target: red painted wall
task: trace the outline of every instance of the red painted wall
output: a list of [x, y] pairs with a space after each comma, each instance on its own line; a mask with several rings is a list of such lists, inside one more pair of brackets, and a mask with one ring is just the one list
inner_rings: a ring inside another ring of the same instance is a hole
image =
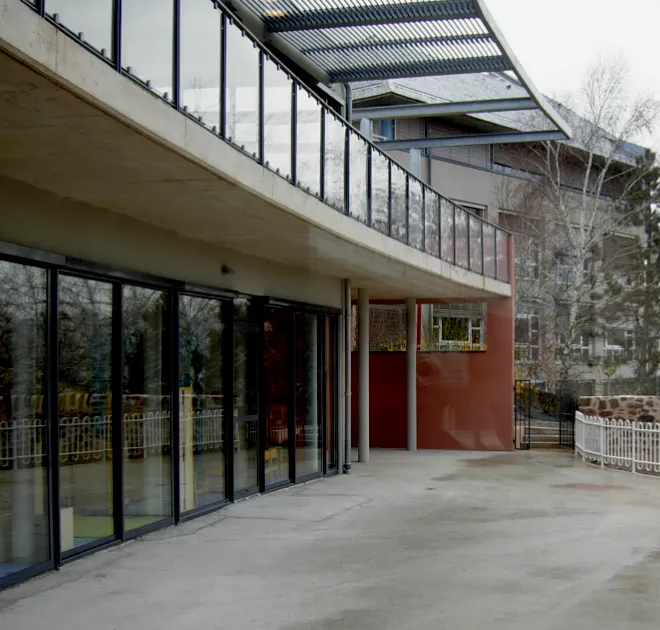
[[[513, 445], [514, 331], [514, 299], [509, 298], [488, 301], [487, 314], [487, 350], [483, 352], [457, 353], [417, 353], [417, 419], [418, 449], [512, 450]], [[370, 358], [370, 446], [386, 448], [406, 448], [406, 353], [371, 353]], [[358, 446], [359, 369], [357, 352], [352, 355], [352, 445]]]

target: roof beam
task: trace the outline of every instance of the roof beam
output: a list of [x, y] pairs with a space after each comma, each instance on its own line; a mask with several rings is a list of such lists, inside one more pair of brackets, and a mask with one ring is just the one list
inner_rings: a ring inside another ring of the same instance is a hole
[[565, 140], [566, 136], [563, 131], [536, 131], [530, 132], [496, 133], [490, 134], [472, 135], [449, 137], [386, 141], [376, 143], [380, 150], [408, 150], [416, 148], [426, 149], [493, 144], [506, 144]]
[[340, 44], [308, 48], [304, 48], [299, 51], [306, 55], [316, 55], [325, 53], [367, 51], [382, 49], [401, 48], [419, 45], [475, 43], [484, 42], [494, 42], [489, 34], [474, 34], [472, 35], [455, 35], [440, 37], [424, 37], [404, 39], [387, 39], [365, 43]]
[[500, 56], [480, 57], [458, 59], [432, 59], [407, 63], [396, 63], [359, 67], [346, 67], [329, 72], [331, 82], [338, 83], [380, 79], [384, 80], [405, 77], [450, 75], [457, 74], [466, 74], [486, 72], [502, 72], [512, 69], [507, 58]]
[[474, 18], [479, 16], [472, 0], [427, 0], [418, 2], [380, 2], [372, 5], [344, 6], [306, 11], [287, 11], [286, 4], [263, 17], [266, 30], [272, 33], [292, 31], [311, 30], [382, 24], [395, 24], [428, 21], [436, 21], [460, 18]]
[[506, 99], [494, 99], [479, 101], [469, 101], [441, 103], [420, 103], [391, 106], [354, 108], [353, 113], [353, 120], [364, 119], [378, 120], [382, 119], [413, 118], [467, 114], [474, 114], [509, 111], [533, 110], [539, 108], [532, 98], [519, 97]]

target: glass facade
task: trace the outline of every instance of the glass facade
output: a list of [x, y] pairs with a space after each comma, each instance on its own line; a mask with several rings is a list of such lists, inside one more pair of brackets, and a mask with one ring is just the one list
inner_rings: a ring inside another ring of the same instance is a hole
[[48, 476], [48, 414], [45, 399], [45, 380], [47, 365], [46, 343], [47, 279], [46, 271], [32, 266], [0, 261], [0, 392], [0, 522], [0, 582], [11, 575], [49, 561], [50, 551]]
[[315, 312], [314, 308], [283, 304], [271, 306], [262, 298], [243, 296], [237, 298], [182, 292], [173, 281], [157, 280], [157, 286], [129, 282], [122, 273], [79, 262], [73, 267], [0, 259], [0, 548], [0, 587], [59, 564], [61, 560], [177, 521], [179, 517], [216, 507], [246, 495], [337, 470], [337, 315]]
[[105, 56], [110, 57], [112, 48], [112, 30], [113, 0], [97, 0], [93, 3], [86, 0], [45, 0], [45, 12], [52, 17], [57, 16], [59, 22], [75, 35], [81, 38], [85, 43], [94, 48]]

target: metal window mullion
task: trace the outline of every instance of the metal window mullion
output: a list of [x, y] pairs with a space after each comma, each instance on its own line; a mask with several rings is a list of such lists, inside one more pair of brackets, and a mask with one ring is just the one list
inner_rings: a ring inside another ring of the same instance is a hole
[[123, 451], [124, 433], [123, 410], [123, 330], [123, 292], [121, 283], [114, 282], [112, 286], [112, 323], [111, 376], [111, 426], [112, 434], [111, 441], [113, 468], [113, 509], [114, 531], [115, 535], [119, 540], [123, 540], [125, 535], [123, 510], [124, 502], [124, 462]]
[[[291, 166], [291, 181], [295, 184], [297, 184], [297, 129], [298, 124], [297, 109], [297, 82], [292, 79], [291, 86], [292, 90], [291, 97]], [[324, 186], [322, 182], [320, 186]]]
[[456, 225], [456, 206], [452, 203], [453, 219], [453, 262], [452, 264], [456, 265], [456, 244], [457, 240]]
[[173, 80], [172, 87], [172, 102], [176, 109], [180, 109], [182, 100], [181, 96], [181, 0], [173, 0], [173, 44], [172, 48], [173, 52], [173, 61], [172, 76]]
[[265, 58], [263, 50], [259, 49], [258, 53], [259, 57], [259, 71], [258, 104], [258, 159], [260, 163], [265, 165], [266, 161], [265, 156]]
[[47, 402], [48, 450], [48, 474], [50, 497], [50, 509], [49, 514], [51, 559], [55, 568], [61, 566], [61, 530], [60, 507], [59, 460], [60, 459], [59, 428], [58, 362], [58, 271], [54, 268], [50, 268], [47, 273], [47, 300], [46, 363], [45, 398]]
[[481, 242], [481, 273], [485, 276], [485, 267], [484, 244], [484, 222], [480, 220]]
[[434, 193], [437, 212], [438, 232], [438, 244], [437, 257], [442, 259], [442, 199]]
[[[112, 15], [112, 51], [115, 69], [119, 72], [121, 71], [122, 47], [122, 0], [113, 0]], [[40, 0], [42, 11], [45, 0]]]
[[410, 176], [406, 174], [405, 197], [405, 243], [410, 245], [410, 204], [409, 200], [410, 192]]
[[[392, 237], [392, 162], [388, 160], [387, 169], [388, 167], [388, 236]], [[346, 360], [350, 360], [350, 358]]]
[[180, 412], [179, 363], [180, 352], [179, 323], [179, 293], [174, 291], [169, 294], [169, 307], [170, 349], [171, 355], [169, 365], [171, 424], [171, 443], [170, 447], [171, 457], [173, 513], [175, 523], [179, 522], [181, 516], [180, 467], [181, 462], [180, 437]]
[[225, 12], [221, 11], [220, 21], [221, 19], [220, 64], [220, 125], [219, 132], [222, 138], [227, 138], [227, 125], [226, 121], [227, 117], [227, 41], [227, 16]]
[[36, 9], [40, 16], [44, 17], [45, 15], [45, 0], [37, 0]]
[[323, 107], [320, 108], [321, 113], [320, 130], [320, 171], [319, 194], [321, 199], [325, 201], [326, 197], [325, 193], [326, 155], [325, 157], [326, 149], [326, 118]]
[[290, 363], [289, 367], [292, 386], [290, 394], [290, 401], [292, 413], [289, 422], [289, 469], [290, 481], [295, 483], [297, 474], [296, 467], [297, 443], [296, 437], [297, 399], [297, 361], [297, 356], [296, 352], [297, 346], [297, 340], [296, 311], [291, 309], [291, 340]]
[[221, 309], [223, 323], [221, 343], [222, 351], [222, 362], [223, 418], [224, 455], [225, 461], [225, 495], [228, 500], [234, 501], [235, 497], [234, 488], [234, 412], [233, 404], [234, 386], [234, 341], [233, 302], [228, 300], [223, 302]]
[[497, 281], [498, 277], [498, 262], [497, 249], [497, 245], [498, 237], [497, 239], [498, 230], [499, 229], [495, 228], [494, 233], [494, 248], [495, 270], [495, 278]]
[[421, 215], [422, 237], [422, 251], [426, 252], [426, 229], [425, 220], [426, 210], [425, 206], [426, 190], [425, 186], [420, 187], [422, 191], [421, 204]]
[[348, 127], [345, 127], [345, 136], [344, 159], [344, 212], [346, 215], [350, 215], [350, 131]]
[[471, 251], [471, 228], [472, 218], [470, 213], [464, 212], [467, 220], [467, 265], [468, 270], [472, 270]]

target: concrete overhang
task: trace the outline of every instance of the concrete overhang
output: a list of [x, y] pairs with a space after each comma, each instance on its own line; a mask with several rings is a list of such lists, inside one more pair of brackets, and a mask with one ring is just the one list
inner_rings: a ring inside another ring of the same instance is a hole
[[355, 286], [367, 288], [374, 298], [388, 299], [405, 297], [446, 298], [485, 298], [512, 295], [510, 285], [459, 268], [396, 241], [344, 215], [264, 167], [107, 65], [17, 0], [0, 0], [0, 101], [0, 175], [21, 181], [55, 194], [131, 216], [190, 237], [286, 265], [341, 278], [350, 278]]

